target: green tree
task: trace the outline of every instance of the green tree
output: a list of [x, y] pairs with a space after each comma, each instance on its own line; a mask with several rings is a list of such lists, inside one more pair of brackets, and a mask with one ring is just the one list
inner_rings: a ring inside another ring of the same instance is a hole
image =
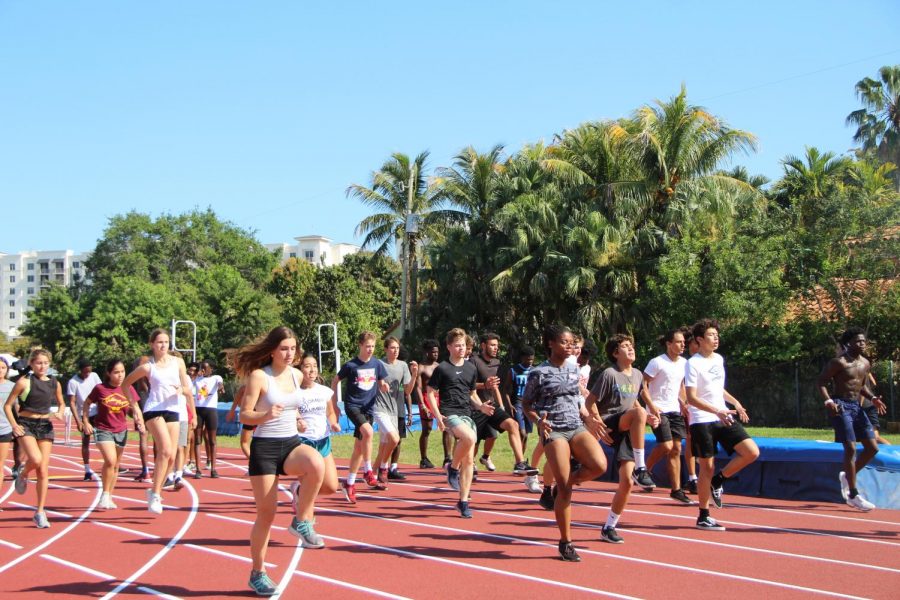
[[[858, 97], [863, 107], [850, 113], [846, 120], [847, 124], [857, 127], [853, 140], [862, 145], [863, 152], [875, 154], [881, 161], [900, 165], [900, 65], [882, 67], [879, 71], [879, 80], [865, 77], [856, 84], [855, 89]], [[900, 177], [895, 173], [895, 181], [900, 187]]]

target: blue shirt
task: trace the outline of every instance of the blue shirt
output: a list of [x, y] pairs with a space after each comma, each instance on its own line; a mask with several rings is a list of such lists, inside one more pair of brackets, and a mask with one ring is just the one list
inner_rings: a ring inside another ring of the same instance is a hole
[[368, 411], [373, 407], [378, 393], [378, 382], [387, 378], [388, 374], [383, 364], [378, 358], [372, 357], [369, 361], [363, 362], [358, 356], [343, 365], [338, 373], [338, 377], [346, 383], [346, 392], [343, 400], [346, 405], [356, 406]]

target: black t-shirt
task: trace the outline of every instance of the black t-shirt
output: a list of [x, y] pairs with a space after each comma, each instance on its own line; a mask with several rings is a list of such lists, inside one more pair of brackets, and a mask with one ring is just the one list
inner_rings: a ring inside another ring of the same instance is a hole
[[471, 391], [475, 389], [477, 373], [476, 367], [469, 361], [465, 361], [462, 365], [456, 366], [447, 361], [442, 361], [435, 369], [428, 383], [428, 387], [438, 390], [440, 394], [440, 413], [445, 416], [451, 415], [466, 416], [472, 417], [470, 397]]
[[[489, 377], [497, 376], [501, 362], [495, 358], [490, 360], [490, 362], [485, 361], [481, 355], [472, 355], [470, 362], [475, 366], [477, 373], [477, 383], [485, 383]], [[493, 399], [497, 403], [493, 390], [480, 389], [476, 392], [483, 403]]]

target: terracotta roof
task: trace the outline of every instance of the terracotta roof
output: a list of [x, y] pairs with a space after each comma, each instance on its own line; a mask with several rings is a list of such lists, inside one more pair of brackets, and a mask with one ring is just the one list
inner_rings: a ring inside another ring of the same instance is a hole
[[[831, 293], [821, 286], [817, 285], [810, 296], [795, 295], [789, 303], [787, 309], [787, 320], [797, 320], [805, 317], [821, 318], [823, 312], [827, 318], [840, 318], [840, 316]], [[869, 294], [874, 286], [876, 292], [883, 294], [899, 283], [897, 279], [880, 279], [876, 280], [854, 279], [836, 279], [832, 281], [846, 310], [855, 304], [854, 299], [859, 299]], [[853, 315], [848, 313], [848, 317]]]

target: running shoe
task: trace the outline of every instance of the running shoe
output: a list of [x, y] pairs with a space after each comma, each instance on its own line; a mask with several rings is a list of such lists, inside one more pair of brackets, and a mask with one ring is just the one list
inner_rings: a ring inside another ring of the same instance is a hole
[[397, 481], [404, 481], [408, 478], [397, 469], [390, 469], [388, 472], [388, 480]]
[[183, 473], [186, 475], [194, 475], [195, 471], [192, 467], [190, 463], [187, 464], [183, 466]]
[[688, 480], [683, 487], [685, 492], [691, 494], [697, 494], [697, 479]]
[[841, 495], [845, 502], [849, 500], [850, 487], [845, 472], [841, 471], [839, 474], [839, 479], [840, 485]]
[[45, 512], [35, 512], [33, 516], [33, 521], [37, 528], [49, 528], [50, 524], [48, 520]]
[[177, 477], [174, 479], [173, 486], [173, 490], [175, 491], [179, 491], [184, 488], [184, 483], [181, 477]]
[[388, 468], [379, 468], [378, 473], [376, 480], [376, 489], [385, 490], [387, 489], [388, 477]]
[[11, 470], [11, 477], [13, 481], [17, 478], [20, 467], [16, 466], [14, 466]]
[[683, 504], [690, 505], [694, 503], [685, 493], [682, 489], [670, 491], [670, 498], [674, 500]]
[[435, 466], [427, 457], [420, 459], [419, 467], [422, 469], [430, 469], [435, 468]]
[[634, 469], [632, 473], [632, 481], [646, 492], [652, 492], [656, 486], [649, 472], [646, 468], [642, 467], [643, 468]]
[[121, 467], [121, 465], [118, 469], [118, 474], [121, 475], [126, 473], [130, 470], [126, 467]]
[[533, 493], [538, 494], [542, 492], [542, 487], [539, 482], [537, 475], [530, 475], [525, 477], [524, 483], [529, 492]]
[[175, 482], [175, 480], [174, 475], [170, 475], [164, 480], [162, 488], [170, 488], [174, 486]]
[[202, 477], [201, 471], [199, 470], [195, 470], [197, 471], [194, 471], [192, 476], [195, 480], [197, 479], [201, 479]]
[[155, 514], [162, 514], [163, 510], [162, 500], [160, 495], [152, 492], [152, 489], [150, 489], [147, 494], [148, 498], [148, 511]]
[[711, 497], [714, 503], [717, 508], [722, 508], [723, 504], [722, 502], [723, 488], [721, 485], [717, 487], [711, 483]]
[[363, 478], [369, 487], [376, 488], [378, 485], [378, 481], [376, 475], [373, 470], [367, 470], [364, 474]]
[[296, 515], [297, 511], [298, 499], [300, 485], [300, 481], [294, 481], [290, 486], [289, 490], [291, 495], [291, 499], [292, 513]]
[[348, 503], [353, 504], [357, 503], [355, 491], [355, 484], [347, 484], [346, 480], [342, 480], [340, 484], [340, 488], [344, 496]]
[[562, 560], [568, 562], [580, 562], [580, 557], [571, 542], [565, 541], [560, 541], [558, 547], [559, 553]]
[[249, 583], [250, 588], [259, 596], [272, 596], [277, 592], [277, 588], [274, 583], [264, 571], [251, 571]]
[[448, 470], [447, 477], [448, 486], [455, 491], [459, 491], [460, 487], [460, 471], [449, 466]]
[[89, 472], [85, 472], [84, 476], [83, 481], [99, 481], [99, 478], [96, 473], [95, 473], [91, 471], [87, 471]]
[[24, 494], [27, 488], [28, 481], [27, 476], [22, 468], [17, 474], [14, 485], [16, 493], [20, 494], [20, 495]]
[[443, 461], [442, 467], [445, 471], [448, 469], [452, 462], [451, 458], [447, 457], [445, 457]]
[[604, 526], [601, 531], [601, 541], [614, 544], [624, 544], [624, 539], [617, 534], [615, 527]]
[[210, 478], [219, 478], [219, 475], [216, 469], [211, 469], [209, 475]]
[[696, 528], [703, 530], [718, 531], [724, 531], [725, 527], [717, 523], [712, 517], [707, 516], [699, 518], [696, 523]]
[[533, 476], [538, 474], [538, 470], [527, 463], [527, 461], [523, 461], [515, 464], [513, 471], [513, 474], [517, 476]]
[[862, 496], [859, 494], [852, 498], [848, 497], [846, 503], [850, 506], [864, 512], [868, 512], [875, 508], [874, 504], [868, 501]]
[[490, 456], [482, 455], [479, 460], [480, 464], [482, 464], [487, 470], [491, 472], [495, 471], [496, 467], [492, 461]]
[[550, 487], [545, 486], [543, 490], [539, 499], [539, 505], [546, 510], [553, 510], [555, 502], [555, 496], [552, 491]]
[[148, 470], [142, 470], [134, 479], [135, 482], [150, 482], [151, 480]]
[[289, 532], [296, 537], [300, 538], [302, 548], [312, 548], [316, 549], [325, 547], [324, 539], [315, 532], [313, 526], [314, 522], [311, 520], [299, 520], [294, 517], [289, 528]]
[[457, 509], [459, 512], [461, 518], [469, 519], [473, 517], [472, 512], [469, 506], [469, 501], [457, 501]]
[[99, 508], [109, 510], [118, 508], [112, 499], [109, 493], [102, 493], [100, 500], [98, 504]]
[[206, 469], [208, 470], [212, 468], [212, 465], [211, 460], [207, 460], [206, 465]]

